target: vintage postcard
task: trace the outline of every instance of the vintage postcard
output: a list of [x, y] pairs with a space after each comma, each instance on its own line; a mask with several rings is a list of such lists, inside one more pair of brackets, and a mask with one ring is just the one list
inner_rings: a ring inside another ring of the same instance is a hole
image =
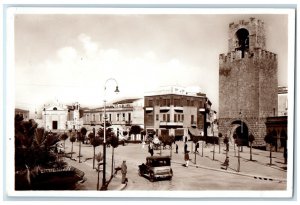
[[168, 8], [102, 7], [28, 7], [14, 6], [6, 9], [5, 51], [6, 55], [5, 78], [5, 165], [5, 185], [7, 197], [98, 197], [141, 198], [146, 197], [214, 199], [219, 198], [289, 198], [293, 196], [294, 134], [295, 9], [247, 8]]

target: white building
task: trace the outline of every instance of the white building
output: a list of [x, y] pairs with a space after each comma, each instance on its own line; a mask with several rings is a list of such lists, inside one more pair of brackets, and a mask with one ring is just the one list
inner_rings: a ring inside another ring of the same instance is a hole
[[71, 106], [67, 106], [59, 103], [55, 103], [55, 104], [44, 105], [44, 110], [43, 108], [42, 115], [43, 127], [48, 131], [65, 131], [71, 129], [79, 129], [82, 127], [82, 123], [80, 120], [79, 104], [75, 103]]
[[287, 116], [288, 114], [288, 88], [286, 87], [278, 87], [278, 116]]

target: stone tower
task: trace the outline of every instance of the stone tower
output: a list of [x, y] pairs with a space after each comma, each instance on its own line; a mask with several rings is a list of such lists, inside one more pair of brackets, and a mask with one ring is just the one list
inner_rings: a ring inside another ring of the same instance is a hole
[[242, 139], [244, 145], [248, 145], [248, 136], [250, 132], [255, 136], [254, 145], [261, 146], [265, 146], [264, 138], [266, 131], [266, 127], [265, 123], [267, 117], [277, 116], [278, 103], [277, 96], [278, 85], [277, 68], [277, 55], [271, 52], [266, 50], [266, 39], [263, 21], [251, 17], [248, 21], [241, 20], [237, 23], [229, 23], [228, 54], [219, 54], [219, 130], [223, 135], [226, 134], [231, 137], [236, 133], [240, 139]]

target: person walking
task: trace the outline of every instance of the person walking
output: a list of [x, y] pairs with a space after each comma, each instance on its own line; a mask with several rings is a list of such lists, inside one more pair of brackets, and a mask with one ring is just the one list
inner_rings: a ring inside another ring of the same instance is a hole
[[178, 144], [176, 144], [176, 153], [178, 153]]
[[121, 166], [122, 180], [122, 184], [125, 184], [127, 180], [126, 181], [127, 168], [126, 161], [124, 160]]
[[184, 156], [185, 163], [186, 161], [185, 167], [188, 167], [189, 163], [189, 156], [188, 151], [187, 151]]
[[198, 150], [199, 146], [199, 142], [197, 142], [195, 148], [195, 153], [199, 153]]
[[187, 151], [187, 146], [188, 146], [186, 142], [184, 145], [184, 153], [188, 152]]

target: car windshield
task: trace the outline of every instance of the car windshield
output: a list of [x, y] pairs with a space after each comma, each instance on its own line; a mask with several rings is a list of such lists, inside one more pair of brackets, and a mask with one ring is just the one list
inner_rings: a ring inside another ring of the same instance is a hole
[[151, 165], [154, 167], [169, 166], [170, 166], [170, 160], [165, 159], [167, 160], [155, 159], [153, 159]]

